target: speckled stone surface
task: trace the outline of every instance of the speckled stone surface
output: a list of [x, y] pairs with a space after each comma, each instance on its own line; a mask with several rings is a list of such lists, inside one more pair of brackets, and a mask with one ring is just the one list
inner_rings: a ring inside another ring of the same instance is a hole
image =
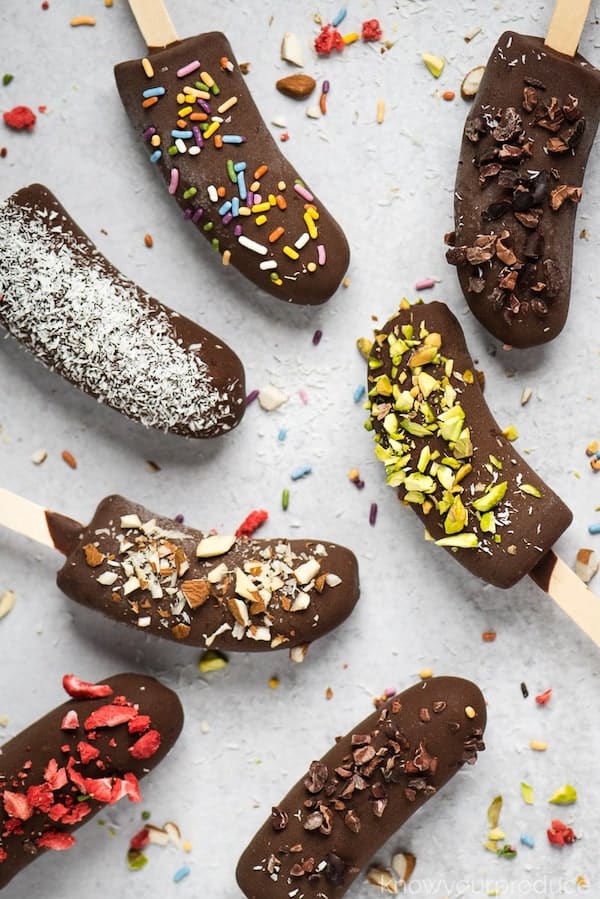
[[[66, 854], [47, 853], [3, 890], [3, 899], [33, 896], [97, 899], [113, 895], [241, 898], [234, 876], [237, 859], [272, 807], [332, 743], [370, 713], [374, 695], [411, 685], [422, 669], [474, 679], [488, 700], [487, 751], [403, 827], [375, 857], [385, 866], [399, 847], [418, 857], [410, 892], [436, 898], [472, 897], [576, 893], [579, 874], [597, 891], [600, 774], [597, 760], [600, 652], [531, 581], [504, 591], [487, 587], [423, 540], [422, 526], [385, 485], [354, 391], [366, 378], [354, 341], [393, 314], [402, 295], [415, 300], [415, 282], [431, 276], [440, 282], [423, 296], [446, 300], [460, 320], [472, 355], [486, 375], [486, 399], [499, 423], [519, 429], [518, 450], [571, 508], [575, 518], [555, 549], [571, 565], [580, 546], [597, 546], [586, 527], [598, 518], [599, 486], [584, 451], [599, 436], [600, 356], [598, 252], [600, 248], [600, 147], [592, 149], [577, 222], [571, 308], [567, 326], [556, 341], [529, 351], [505, 351], [472, 319], [444, 253], [443, 234], [452, 229], [453, 185], [466, 106], [458, 92], [465, 71], [485, 61], [503, 30], [544, 35], [552, 4], [492, 3], [404, 0], [349, 3], [342, 33], [358, 30], [364, 19], [379, 17], [390, 50], [358, 42], [334, 58], [317, 58], [312, 48], [317, 7], [305, 3], [225, 2], [201, 7], [191, 0], [170, 0], [171, 14], [181, 37], [217, 28], [226, 32], [239, 59], [251, 63], [247, 81], [267, 121], [284, 117], [289, 140], [281, 145], [346, 231], [352, 252], [348, 285], [319, 309], [288, 308], [217, 265], [209, 246], [182, 219], [131, 132], [114, 84], [113, 64], [142, 55], [145, 46], [124, 0], [113, 5], [50, 1], [50, 7], [7, 0], [0, 5], [0, 70], [15, 76], [0, 92], [0, 113], [18, 105], [45, 106], [32, 133], [11, 131], [0, 121], [0, 185], [2, 197], [35, 180], [46, 184], [110, 261], [158, 299], [221, 336], [243, 360], [249, 390], [274, 384], [288, 394], [288, 402], [270, 414], [253, 404], [233, 434], [200, 444], [146, 431], [46, 372], [10, 338], [0, 343], [0, 484], [85, 522], [103, 495], [120, 492], [169, 516], [183, 514], [188, 524], [231, 532], [254, 507], [270, 511], [260, 536], [317, 537], [350, 546], [360, 559], [362, 596], [350, 620], [311, 649], [303, 665], [292, 665], [286, 653], [232, 656], [226, 669], [203, 675], [196, 668], [200, 652], [135, 634], [67, 601], [53, 583], [62, 558], [11, 533], [0, 533], [0, 591], [14, 589], [17, 604], [0, 623], [0, 739], [9, 738], [63, 700], [60, 679], [67, 670], [93, 681], [125, 669], [154, 674], [179, 693], [187, 716], [182, 737], [156, 773], [143, 784], [143, 806], [118, 805], [77, 833], [78, 846]], [[312, 120], [301, 105], [275, 91], [275, 80], [295, 70], [278, 57], [283, 32], [295, 32], [303, 43], [305, 72], [330, 82], [327, 116]], [[128, 841], [141, 828], [144, 809], [156, 825], [176, 820], [191, 851], [150, 846], [144, 870], [127, 870]], [[485, 852], [486, 810], [497, 793], [505, 798], [500, 824], [512, 844], [527, 832], [537, 841], [510, 861]], [[558, 816], [582, 838], [572, 846], [550, 847], [544, 831]], [[584, 57], [600, 65], [600, 32], [591, 15], [580, 48]], [[578, 789], [578, 803], [561, 809], [546, 800], [567, 781]], [[436, 81], [421, 62], [421, 51], [446, 56], [446, 69]], [[368, 899], [380, 893], [360, 876], [348, 895]], [[95, 28], [71, 28], [68, 20], [83, 13], [97, 16]], [[527, 807], [519, 794], [521, 780], [535, 787], [536, 804]], [[545, 707], [536, 705], [534, 696], [551, 687], [554, 695]], [[317, 9], [325, 22], [339, 12], [337, 3]], [[366, 485], [359, 491], [347, 477], [355, 467]], [[309, 464], [313, 473], [292, 482], [291, 472]], [[77, 458], [73, 471], [60, 458], [66, 448]], [[547, 741], [546, 753], [532, 752], [529, 740]], [[41, 447], [49, 454], [40, 467], [30, 460]], [[385, 121], [376, 124], [377, 101], [385, 101]], [[172, 878], [184, 864], [191, 873], [177, 884]], [[371, 503], [379, 505], [375, 526], [368, 524]], [[468, 44], [463, 36], [477, 25], [482, 29]], [[280, 508], [284, 488], [290, 491], [289, 509]], [[457, 92], [453, 103], [440, 98], [446, 89]], [[491, 629], [498, 633], [493, 644], [481, 639]]]

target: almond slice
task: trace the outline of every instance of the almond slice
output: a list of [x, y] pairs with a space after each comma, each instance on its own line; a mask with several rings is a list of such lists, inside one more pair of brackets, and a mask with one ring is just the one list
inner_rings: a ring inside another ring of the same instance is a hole
[[197, 546], [196, 552], [197, 558], [209, 558], [224, 554], [230, 550], [236, 539], [235, 535], [211, 535], [201, 539]]

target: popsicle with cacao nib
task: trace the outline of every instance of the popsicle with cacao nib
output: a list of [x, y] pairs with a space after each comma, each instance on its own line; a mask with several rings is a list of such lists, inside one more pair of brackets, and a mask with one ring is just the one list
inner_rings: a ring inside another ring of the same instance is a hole
[[189, 437], [213, 437], [230, 431], [241, 420], [245, 406], [244, 370], [238, 356], [219, 338], [155, 300], [116, 270], [79, 228], [53, 194], [41, 184], [33, 184], [16, 192], [0, 205], [0, 323], [45, 365], [96, 399], [147, 426]]
[[428, 799], [436, 794], [465, 764], [473, 764], [484, 745], [482, 738], [486, 722], [486, 704], [480, 691], [472, 682], [455, 677], [436, 677], [419, 683], [390, 699], [336, 743], [322, 759], [311, 762], [308, 772], [273, 809], [271, 816], [254, 837], [237, 865], [237, 882], [248, 899], [340, 899], [372, 856]]
[[336, 291], [349, 265], [349, 247], [343, 232], [310, 187], [283, 156], [260, 115], [226, 36], [215, 31], [180, 41], [161, 0], [130, 0], [130, 5], [150, 50], [146, 57], [116, 65], [115, 73], [119, 94], [150, 163], [155, 166], [184, 215], [213, 246], [217, 263], [233, 266], [264, 291], [286, 302], [311, 305], [324, 303]]
[[504, 343], [525, 349], [554, 339], [566, 323], [570, 297], [574, 230], [587, 161], [598, 126], [600, 102], [600, 72], [576, 52], [590, 0], [559, 2], [546, 40], [507, 32], [502, 35], [492, 53], [464, 129], [455, 187], [455, 233], [447, 238], [453, 245], [446, 253], [449, 263], [456, 265], [462, 290], [472, 312], [488, 331]]
[[0, 523], [63, 552], [67, 558], [57, 577], [57, 585], [70, 598], [119, 622], [128, 624], [143, 632], [191, 645], [229, 651], [264, 651], [288, 648], [294, 661], [302, 661], [309, 644], [341, 623], [351, 612], [359, 596], [357, 559], [350, 550], [329, 541], [273, 539], [263, 540], [244, 535], [242, 526], [235, 535], [203, 533], [158, 515], [118, 495], [102, 499], [88, 527], [0, 489]]
[[141, 802], [139, 781], [163, 760], [179, 736], [183, 723], [183, 710], [175, 693], [152, 677], [129, 673], [111, 677], [101, 684], [89, 684], [70, 674], [63, 677], [63, 686], [71, 698], [2, 746], [0, 750], [0, 890], [17, 874], [47, 850], [68, 850], [77, 842], [72, 833], [99, 810], [125, 797], [134, 802]]
[[396, 490], [400, 501], [414, 510], [424, 524], [428, 538], [447, 550], [469, 571], [496, 587], [509, 588], [527, 574], [600, 646], [600, 603], [568, 566], [551, 549], [573, 519], [570, 510], [517, 453], [488, 409], [459, 322], [442, 302], [408, 304], [405, 300], [398, 312], [375, 334], [368, 363], [368, 395], [369, 417], [366, 426], [375, 440], [375, 454], [385, 468], [387, 483]]

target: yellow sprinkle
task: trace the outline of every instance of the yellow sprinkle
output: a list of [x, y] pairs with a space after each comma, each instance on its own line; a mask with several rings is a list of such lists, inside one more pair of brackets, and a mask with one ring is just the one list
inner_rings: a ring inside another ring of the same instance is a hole
[[298, 252], [291, 247], [287, 245], [283, 247], [283, 251], [289, 258], [293, 260], [298, 260], [299, 256]]
[[269, 680], [268, 684], [271, 689], [275, 689], [279, 686], [280, 682], [278, 677], [276, 676], [272, 676]]
[[255, 204], [250, 208], [253, 214], [259, 213], [266, 212], [270, 211], [271, 207], [269, 202], [263, 202], [265, 203]]
[[211, 98], [209, 93], [190, 86], [184, 86], [183, 91], [186, 96], [190, 96], [196, 99], [197, 98], [206, 100]]
[[112, 8], [113, 4], [113, 0], [104, 0], [104, 4], [106, 8]]
[[308, 271], [312, 273], [316, 271], [317, 269], [317, 264], [313, 262], [308, 262], [307, 267]]
[[318, 236], [318, 230], [316, 226], [312, 217], [306, 212], [303, 217], [305, 223], [309, 234], [312, 239], [316, 239]]
[[313, 205], [307, 207], [306, 214], [308, 215], [315, 221], [319, 220], [320, 215], [318, 211]]
[[152, 136], [151, 141], [151, 146], [156, 147], [160, 146], [161, 142], [161, 136], [158, 134], [156, 134]]
[[385, 105], [384, 101], [380, 99], [377, 103], [376, 120], [378, 124], [383, 123], [385, 115]]
[[276, 286], [280, 286], [284, 283], [283, 282], [280, 277], [277, 277], [273, 278], [273, 282]]
[[225, 266], [229, 265], [231, 257], [231, 252], [228, 248], [223, 252], [222, 259], [222, 264]]
[[472, 706], [466, 706], [464, 710], [466, 715], [469, 719], [474, 719], [477, 715], [477, 714], [475, 710]]
[[255, 224], [258, 226], [265, 224], [268, 220], [267, 216], [263, 214], [260, 215], [255, 218]]
[[260, 181], [256, 180], [250, 184], [250, 191], [254, 192], [258, 192], [260, 188]]
[[423, 668], [419, 673], [419, 677], [424, 680], [431, 678], [433, 675], [433, 670], [430, 668]]
[[359, 478], [359, 470], [356, 468], [352, 468], [348, 473], [348, 478], [352, 481], [353, 481]]
[[193, 94], [184, 93], [183, 98], [184, 96], [184, 102], [187, 104], [193, 104], [197, 98], [192, 95]]
[[342, 283], [342, 286], [346, 288], [348, 288], [350, 285], [351, 281], [349, 277], [345, 277]]
[[282, 180], [278, 182], [277, 187], [278, 191], [282, 191], [286, 190], [286, 182]]
[[599, 450], [599, 445], [597, 440], [593, 440], [586, 448], [586, 455], [591, 456], [595, 454]]
[[345, 45], [349, 45], [355, 42], [360, 38], [358, 32], [352, 32], [347, 34], [342, 37], [343, 42]]
[[226, 112], [238, 103], [238, 99], [236, 96], [232, 96], [227, 100], [219, 106], [217, 110], [220, 115]]
[[530, 748], [535, 751], [544, 751], [547, 749], [548, 745], [545, 741], [532, 740], [528, 743]]
[[249, 216], [252, 214], [252, 210], [249, 207], [245, 206], [241, 206], [239, 209], [239, 214], [242, 216]]
[[142, 67], [145, 73], [148, 78], [154, 78], [154, 70], [152, 64], [148, 58], [142, 58]]
[[192, 106], [188, 105], [189, 106], [185, 106], [178, 110], [178, 116], [181, 117], [185, 117], [187, 116], [194, 111]]
[[192, 848], [192, 844], [190, 841], [186, 841], [182, 843], [182, 847], [184, 851], [184, 852], [188, 853], [191, 852]]
[[204, 139], [207, 140], [220, 128], [220, 122], [213, 121], [206, 130], [203, 135]]
[[271, 207], [276, 205], [276, 198], [274, 194], [269, 194], [268, 197], [268, 201]]
[[201, 80], [203, 84], [210, 88], [215, 84], [214, 80], [210, 74], [206, 72], [201, 72], [200, 74]]
[[81, 26], [95, 26], [96, 22], [95, 18], [91, 16], [79, 16], [70, 20], [70, 25], [74, 27]]

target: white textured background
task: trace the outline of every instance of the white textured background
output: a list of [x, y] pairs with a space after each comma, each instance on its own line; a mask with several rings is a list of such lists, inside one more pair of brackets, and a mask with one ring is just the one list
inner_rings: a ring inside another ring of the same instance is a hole
[[[226, 670], [202, 677], [197, 671], [198, 650], [143, 637], [71, 604], [53, 584], [60, 557], [6, 532], [0, 535], [0, 590], [14, 589], [17, 605], [0, 624], [0, 715], [9, 717], [0, 738], [8, 738], [63, 699], [60, 678], [68, 670], [92, 681], [129, 668], [154, 674], [178, 691], [187, 713], [183, 737], [142, 790], [154, 824], [174, 819], [193, 846], [190, 854], [150, 846], [147, 868], [134, 874], [125, 864], [128, 841], [141, 825], [140, 807], [122, 803], [104, 815], [116, 835], [92, 821], [78, 832], [78, 846], [67, 854], [48, 853], [14, 880], [3, 895], [99, 899], [105, 895], [240, 898], [233, 871], [239, 854], [274, 805], [333, 740], [371, 712], [373, 695], [414, 683], [421, 668], [469, 677], [482, 687], [489, 704], [488, 748], [475, 767], [459, 775], [377, 855], [384, 865], [399, 846], [418, 856], [410, 894], [428, 896], [544, 895], [573, 894], [580, 874], [598, 891], [600, 651], [528, 580], [505, 593], [477, 582], [445, 553], [423, 543], [421, 526], [386, 487], [353, 393], [365, 376], [354, 340], [393, 314], [402, 295], [415, 299], [414, 282], [432, 275], [440, 284], [425, 297], [445, 299], [461, 318], [472, 354], [486, 374], [486, 397], [501, 426], [516, 424], [520, 434], [517, 447], [572, 508], [575, 520], [557, 549], [570, 565], [581, 546], [597, 546], [586, 525], [599, 518], [600, 475], [590, 472], [584, 450], [599, 437], [600, 150], [593, 150], [576, 230], [587, 228], [588, 240], [576, 240], [572, 311], [564, 334], [544, 348], [506, 353], [472, 320], [444, 257], [443, 233], [451, 229], [454, 172], [466, 105], [457, 95], [466, 70], [486, 61], [496, 38], [507, 27], [540, 36], [550, 20], [551, 4], [464, 0], [350, 1], [342, 33], [360, 29], [362, 20], [378, 16], [392, 48], [382, 55], [376, 45], [354, 44], [338, 58], [318, 59], [312, 49], [316, 11], [328, 22], [338, 11], [338, 3], [170, 0], [170, 12], [181, 37], [219, 27], [228, 34], [239, 60], [252, 63], [248, 83], [267, 121], [284, 115], [291, 140], [281, 146], [343, 225], [351, 243], [350, 285], [320, 309], [291, 308], [259, 293], [233, 271], [216, 267], [210, 246], [183, 222], [130, 131], [111, 76], [113, 63], [143, 55], [145, 47], [124, 0], [107, 10], [101, 0], [52, 0], [44, 13], [40, 1], [2, 0], [0, 7], [0, 72], [16, 76], [0, 93], [0, 112], [19, 104], [48, 106], [30, 135], [0, 127], [2, 197], [36, 179], [48, 185], [109, 259], [151, 293], [225, 339], [242, 356], [249, 390], [273, 383], [289, 393], [289, 403], [270, 415], [253, 404], [235, 433], [213, 442], [188, 442], [141, 429], [46, 372], [10, 338], [0, 345], [0, 483], [75, 518], [88, 520], [99, 498], [119, 491], [165, 514], [184, 513], [187, 523], [230, 531], [255, 507], [270, 510], [262, 536], [316, 536], [350, 545], [359, 557], [363, 597], [349, 622], [313, 647], [303, 666], [292, 666], [286, 653], [232, 656]], [[275, 91], [275, 80], [293, 70], [279, 59], [280, 38], [286, 29], [297, 33], [305, 46], [305, 72], [331, 81], [327, 117], [309, 121], [305, 108]], [[537, 843], [508, 862], [484, 851], [487, 806], [498, 792], [504, 796], [503, 826], [510, 842], [529, 832]], [[548, 844], [544, 829], [558, 815], [582, 838], [561, 850]], [[580, 50], [600, 66], [600, 30], [592, 10]], [[565, 781], [578, 787], [578, 804], [560, 810], [545, 801]], [[446, 70], [436, 82], [419, 60], [423, 50], [447, 57]], [[535, 786], [536, 804], [526, 807], [518, 794], [521, 779]], [[96, 28], [69, 28], [72, 15], [96, 14]], [[350, 895], [367, 899], [378, 892], [359, 877]], [[300, 464], [312, 464], [312, 475], [292, 484], [289, 473]], [[532, 697], [550, 686], [555, 691], [548, 707], [537, 707]], [[356, 466], [367, 485], [359, 492], [346, 477]], [[528, 749], [530, 738], [549, 742], [545, 755]], [[175, 885], [172, 874], [186, 862], [191, 876]], [[74, 472], [60, 459], [64, 448], [80, 463]], [[385, 122], [375, 124], [377, 99], [385, 100]], [[375, 528], [367, 522], [371, 501], [380, 507]], [[49, 454], [38, 468], [30, 458], [42, 446]], [[289, 487], [290, 508], [282, 512], [279, 497]], [[528, 406], [519, 405], [524, 387], [534, 390]], [[475, 25], [483, 30], [468, 44], [462, 38]], [[483, 643], [481, 633], [496, 629], [496, 643]], [[458, 92], [452, 104], [439, 97], [448, 88]], [[531, 696], [523, 700], [519, 682], [527, 682]], [[154, 249], [143, 246], [146, 231], [154, 237]], [[324, 333], [320, 345], [311, 344], [317, 327]], [[281, 678], [278, 690], [268, 687], [272, 674]], [[162, 467], [151, 474], [148, 458]]]

